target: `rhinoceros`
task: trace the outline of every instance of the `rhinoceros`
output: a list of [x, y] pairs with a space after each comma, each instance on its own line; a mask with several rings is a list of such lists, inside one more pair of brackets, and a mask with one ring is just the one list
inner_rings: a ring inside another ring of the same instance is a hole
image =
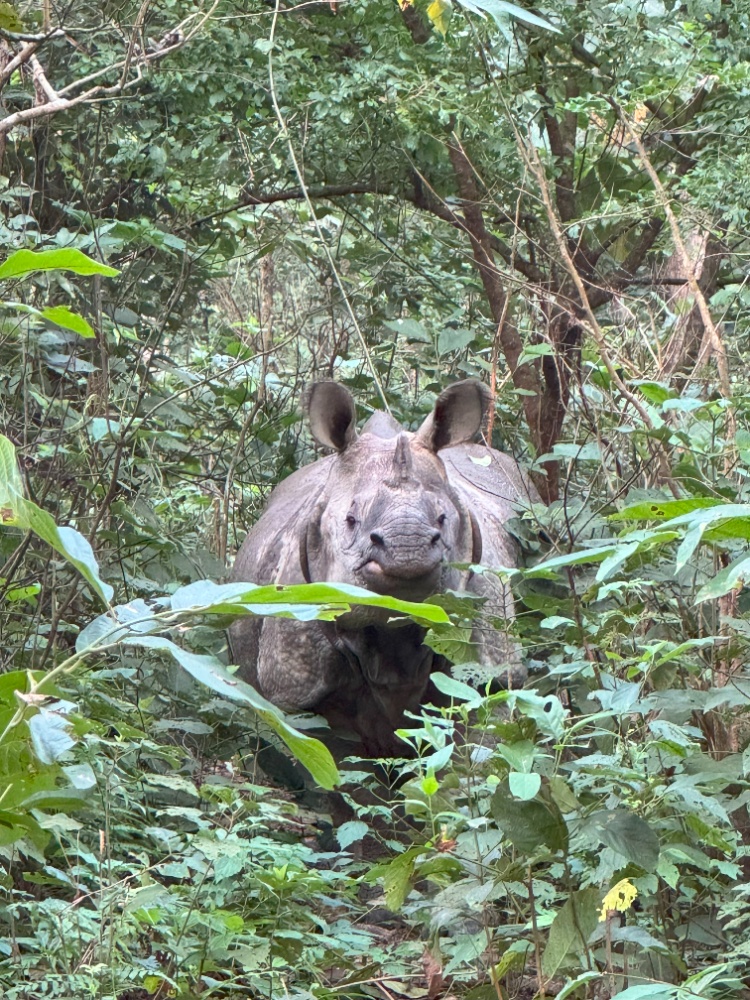
[[[411, 434], [386, 413], [374, 412], [358, 434], [353, 396], [335, 381], [314, 383], [306, 398], [309, 422], [315, 440], [333, 452], [292, 474], [274, 489], [263, 514], [247, 535], [238, 553], [231, 577], [233, 581], [291, 584], [323, 581], [356, 585], [381, 594], [419, 602], [446, 589], [462, 590], [487, 598], [482, 617], [513, 617], [512, 595], [495, 574], [473, 574], [466, 566], [509, 567], [515, 565], [515, 545], [503, 525], [516, 514], [516, 505], [538, 501], [538, 495], [511, 457], [474, 442], [488, 405], [488, 390], [477, 380], [466, 380], [447, 387], [419, 429]], [[309, 710], [326, 717], [332, 729], [352, 733], [368, 756], [396, 753], [395, 729], [404, 724], [406, 712], [417, 710], [425, 697], [432, 672], [446, 668], [445, 660], [423, 643], [424, 628], [380, 610], [360, 607], [332, 622], [305, 622], [276, 618], [244, 618], [230, 627], [230, 647], [239, 675], [285, 711]], [[477, 627], [472, 634], [477, 661], [503, 675], [519, 677], [514, 649], [501, 630]]]

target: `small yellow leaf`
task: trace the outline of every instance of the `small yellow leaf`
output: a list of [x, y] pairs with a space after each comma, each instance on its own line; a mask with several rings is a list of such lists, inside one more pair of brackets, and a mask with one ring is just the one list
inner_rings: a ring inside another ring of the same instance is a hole
[[432, 0], [427, 9], [427, 14], [435, 29], [445, 38], [452, 13], [452, 4], [451, 0]]
[[608, 911], [615, 911], [624, 912], [628, 910], [637, 896], [638, 891], [628, 879], [622, 879], [613, 887], [605, 895], [599, 917], [600, 921], [606, 920]]

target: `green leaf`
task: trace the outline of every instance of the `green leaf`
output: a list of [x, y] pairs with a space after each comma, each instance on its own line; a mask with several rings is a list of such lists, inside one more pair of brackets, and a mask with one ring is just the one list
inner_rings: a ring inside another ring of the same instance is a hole
[[566, 824], [558, 807], [548, 795], [525, 802], [509, 797], [509, 782], [503, 782], [496, 790], [492, 798], [490, 808], [493, 816], [506, 837], [516, 849], [528, 855], [532, 855], [538, 852], [544, 846], [553, 852], [561, 851], [566, 852], [568, 844], [568, 833]]
[[219, 614], [247, 614], [247, 606], [253, 608], [252, 613], [263, 614], [263, 605], [318, 605], [335, 606], [348, 611], [352, 605], [378, 607], [408, 615], [419, 621], [434, 623], [450, 623], [449, 617], [443, 608], [433, 604], [411, 602], [376, 594], [366, 589], [347, 584], [319, 583], [288, 585], [257, 585], [242, 582], [222, 585], [215, 584], [210, 581], [200, 581], [179, 589], [172, 597], [171, 604], [174, 610], [201, 610], [206, 613]]
[[252, 708], [271, 726], [284, 741], [294, 755], [307, 769], [320, 786], [331, 790], [339, 781], [338, 771], [329, 751], [321, 742], [294, 729], [280, 710], [256, 691], [252, 686], [230, 674], [216, 657], [196, 654], [183, 649], [165, 637], [129, 634], [123, 644], [155, 649], [167, 653], [185, 670], [198, 681], [231, 700], [240, 702]]
[[520, 355], [518, 361], [519, 366], [534, 360], [540, 357], [554, 356], [554, 349], [552, 344], [545, 342], [537, 344], [526, 345]]
[[732, 590], [741, 588], [750, 577], [750, 555], [744, 555], [718, 573], [707, 583], [700, 588], [695, 598], [695, 603], [697, 604], [707, 600], [716, 599], [726, 594]]
[[505, 17], [511, 17], [556, 33], [560, 33], [559, 29], [553, 26], [550, 22], [518, 5], [504, 0], [459, 0], [462, 6], [469, 10], [482, 16], [489, 14], [501, 28], [505, 28]]
[[93, 328], [83, 317], [64, 306], [55, 306], [53, 307], [47, 307], [41, 310], [41, 316], [56, 325], [72, 331], [85, 338], [91, 338], [95, 337], [95, 332]]
[[672, 518], [664, 523], [661, 527], [665, 529], [685, 526], [707, 525], [719, 522], [738, 522], [745, 530], [738, 529], [725, 537], [747, 538], [747, 527], [750, 522], [750, 505], [723, 503], [704, 510], [699, 509]]
[[[587, 971], [580, 974], [566, 984], [557, 996], [556, 1000], [564, 1000], [572, 994], [580, 992], [580, 987], [600, 978], [601, 974], [597, 971]], [[581, 991], [582, 995], [587, 995], [588, 991]]]
[[536, 757], [536, 745], [530, 740], [521, 740], [513, 743], [499, 743], [495, 749], [495, 754], [507, 762], [513, 771], [528, 773], [532, 770]]
[[690, 560], [701, 541], [706, 528], [705, 524], [698, 523], [691, 526], [680, 545], [677, 552], [675, 560], [675, 572], [679, 573]]
[[517, 798], [523, 800], [529, 800], [534, 799], [541, 787], [541, 776], [536, 773], [524, 773], [512, 771], [508, 776], [510, 793]]
[[600, 904], [600, 893], [596, 888], [591, 887], [572, 893], [556, 916], [550, 928], [548, 942], [542, 957], [542, 970], [546, 978], [551, 979], [555, 976], [569, 954], [577, 955], [585, 952], [589, 938], [598, 925], [598, 912]]
[[598, 837], [600, 841], [625, 858], [649, 872], [655, 870], [658, 862], [660, 849], [659, 840], [656, 834], [646, 822], [634, 814], [624, 809], [597, 812], [589, 817], [586, 827]]
[[667, 399], [676, 398], [676, 394], [675, 390], [663, 383], [652, 381], [635, 381], [634, 384], [648, 401], [657, 405], [664, 403]]
[[704, 497], [695, 497], [683, 500], [646, 501], [633, 504], [614, 514], [609, 516], [608, 520], [614, 521], [623, 520], [662, 520], [690, 513], [696, 510], [720, 506], [722, 501], [714, 498]]
[[[37, 713], [31, 717], [28, 723], [33, 749], [40, 761], [45, 764], [53, 764], [76, 744], [69, 734], [71, 724], [63, 711], [54, 708], [40, 707]], [[68, 705], [69, 710], [74, 706]]]
[[508, 708], [512, 711], [516, 710], [534, 721], [541, 732], [557, 739], [563, 737], [567, 712], [559, 698], [554, 695], [541, 696], [532, 691], [525, 691], [513, 690], [508, 692], [507, 697]]
[[24, 26], [14, 6], [6, 0], [0, 3], [0, 30], [12, 32], [19, 32], [23, 31]]
[[433, 0], [428, 6], [426, 11], [428, 17], [439, 34], [445, 37], [452, 15], [452, 4], [451, 0]]
[[430, 679], [432, 684], [437, 688], [439, 692], [458, 701], [468, 702], [472, 708], [481, 703], [485, 698], [469, 685], [457, 680], [449, 675], [438, 672], [435, 672]]
[[6, 259], [0, 267], [0, 280], [25, 277], [40, 271], [66, 270], [82, 275], [92, 275], [97, 274], [113, 277], [120, 273], [116, 269], [92, 260], [76, 248], [63, 248], [40, 251], [19, 250]]
[[681, 992], [680, 988], [666, 983], [654, 982], [630, 987], [617, 994], [619, 1000], [668, 1000], [675, 997]]
[[371, 867], [364, 879], [368, 882], [374, 882], [382, 877], [387, 907], [393, 912], [397, 912], [403, 904], [410, 887], [416, 859], [424, 852], [424, 847], [418, 846], [409, 849], [389, 862]]
[[336, 829], [336, 838], [341, 849], [345, 850], [353, 843], [361, 841], [369, 832], [369, 828], [367, 824], [359, 820], [353, 820], [344, 823]]
[[438, 336], [437, 349], [440, 356], [465, 349], [476, 337], [476, 333], [471, 330], [447, 328], [441, 331]]
[[432, 338], [421, 322], [406, 318], [392, 321], [385, 321], [384, 327], [397, 334], [406, 337], [407, 340], [428, 343], [432, 343]]

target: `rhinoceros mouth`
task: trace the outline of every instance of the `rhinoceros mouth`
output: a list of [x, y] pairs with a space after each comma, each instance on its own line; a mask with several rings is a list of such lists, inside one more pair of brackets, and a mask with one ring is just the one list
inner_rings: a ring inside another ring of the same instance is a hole
[[413, 568], [400, 566], [384, 566], [374, 559], [370, 559], [360, 567], [359, 572], [367, 588], [381, 594], [402, 597], [406, 599], [420, 599], [433, 593], [439, 588], [442, 564], [442, 560], [436, 561], [435, 565], [421, 573], [415, 573]]

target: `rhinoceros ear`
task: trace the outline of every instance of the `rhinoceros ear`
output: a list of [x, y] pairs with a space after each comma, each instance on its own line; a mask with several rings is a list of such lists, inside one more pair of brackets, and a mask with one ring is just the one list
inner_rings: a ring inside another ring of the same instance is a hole
[[415, 435], [415, 443], [431, 451], [436, 452], [443, 448], [472, 440], [481, 427], [483, 419], [489, 403], [489, 390], [477, 380], [469, 379], [454, 384], [444, 390], [438, 398], [433, 411], [426, 419]]
[[340, 452], [346, 449], [356, 438], [356, 414], [354, 401], [348, 390], [333, 381], [313, 383], [308, 392], [307, 406], [311, 430], [316, 440], [322, 445]]

